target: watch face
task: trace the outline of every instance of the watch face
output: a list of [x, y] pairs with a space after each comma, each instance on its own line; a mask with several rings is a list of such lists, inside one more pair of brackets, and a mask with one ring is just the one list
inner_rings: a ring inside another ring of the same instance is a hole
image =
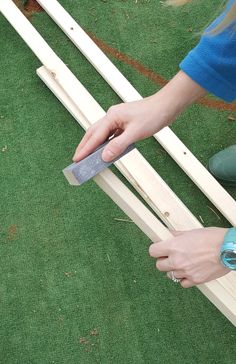
[[226, 251], [222, 252], [222, 260], [225, 266], [231, 269], [232, 269], [236, 270], [236, 250], [224, 250]]

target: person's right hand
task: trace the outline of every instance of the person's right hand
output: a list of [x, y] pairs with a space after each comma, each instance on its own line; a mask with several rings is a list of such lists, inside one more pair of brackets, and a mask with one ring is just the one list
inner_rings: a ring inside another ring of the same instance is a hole
[[[158, 105], [157, 94], [139, 101], [119, 104], [111, 107], [105, 116], [90, 127], [81, 141], [76, 150], [73, 160], [77, 162], [85, 157], [92, 152], [101, 144], [115, 133], [115, 136], [105, 148], [102, 156], [103, 160], [108, 162], [119, 156], [131, 143], [143, 139], [152, 135], [163, 127], [163, 118], [161, 114], [161, 105]], [[160, 112], [158, 116], [158, 109], [160, 109]]]
[[116, 135], [107, 145], [104, 149], [102, 156], [104, 161], [111, 161], [117, 157], [132, 143], [150, 136], [154, 134], [172, 122], [180, 112], [181, 112], [190, 104], [207, 92], [181, 70], [170, 82], [154, 95], [138, 101], [120, 104], [110, 108], [105, 116], [90, 127], [77, 148], [73, 158], [74, 162], [78, 162], [94, 151], [97, 147], [107, 140], [111, 135]]

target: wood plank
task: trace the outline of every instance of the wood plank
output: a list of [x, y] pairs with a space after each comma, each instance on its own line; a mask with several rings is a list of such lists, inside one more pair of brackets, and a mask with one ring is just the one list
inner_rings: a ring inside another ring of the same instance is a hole
[[[119, 170], [139, 193], [143, 198], [167, 226], [176, 230], [189, 230], [193, 228], [199, 228], [203, 226], [200, 223], [157, 173], [136, 148], [127, 155], [123, 157], [118, 161], [114, 163]], [[64, 105], [72, 114], [79, 123], [85, 130], [97, 120], [97, 115], [104, 116], [106, 113], [88, 92], [82, 84], [77, 80], [76, 94], [79, 95], [79, 99], [76, 103], [72, 101], [70, 103], [71, 98], [66, 98], [65, 95], [60, 100]], [[42, 67], [37, 70], [38, 75], [46, 82], [48, 78], [48, 73], [45, 67]], [[86, 105], [90, 105], [88, 114], [86, 114]], [[83, 113], [80, 109], [83, 108]]]
[[[111, 171], [106, 170], [94, 178], [95, 182], [114, 200], [117, 204], [140, 228], [152, 241], [159, 240], [158, 233], [162, 234], [167, 238], [171, 236], [168, 230], [139, 200]], [[67, 79], [66, 86], [73, 88], [74, 81], [77, 81], [75, 77], [64, 64], [61, 60], [52, 50], [32, 25], [19, 10], [11, 0], [0, 0], [0, 10], [37, 56], [40, 60], [44, 62], [47, 67], [49, 73], [54, 80], [58, 77], [56, 75], [58, 71], [59, 79], [60, 81], [60, 76], [68, 75], [70, 80], [74, 80], [70, 87]], [[90, 106], [93, 107], [93, 101], [91, 100]], [[90, 123], [87, 124], [87, 128], [90, 124]], [[98, 104], [94, 101], [96, 106]]]
[[[80, 108], [80, 112], [85, 115], [90, 125], [106, 114], [100, 106], [91, 96], [69, 69], [49, 46], [28, 20], [24, 16], [14, 4], [11, 0], [0, 0], [0, 10], [35, 54], [40, 60], [58, 83], [64, 90], [74, 103]], [[197, 224], [197, 220], [184, 205], [180, 200], [136, 149], [115, 164], [154, 210], [168, 226], [180, 230], [187, 229], [188, 225], [190, 229]], [[89, 110], [87, 107], [88, 103], [90, 106]]]
[[[121, 98], [125, 102], [133, 101], [143, 99], [137, 91], [93, 41], [59, 3], [57, 0], [37, 0], [39, 3], [83, 54]], [[236, 202], [206, 169], [171, 130], [167, 127], [158, 133], [154, 135], [156, 139], [200, 189], [217, 208], [228, 220], [231, 224], [236, 226]]]
[[[17, 31], [46, 67], [49, 73], [48, 74], [55, 83], [77, 107], [80, 103], [80, 96], [79, 90], [83, 93], [79, 82], [59, 58], [51, 49], [32, 25], [23, 15], [11, 0], [0, 0], [0, 10]], [[231, 273], [230, 274], [220, 279], [203, 285], [199, 287], [210, 300], [236, 325], [236, 303], [235, 305], [236, 294], [227, 288], [231, 286], [231, 280], [236, 277]], [[95, 119], [94, 111], [98, 104], [93, 100], [89, 94], [85, 92], [83, 95], [83, 105], [80, 106], [80, 112], [87, 120], [91, 120]], [[129, 204], [129, 198], [125, 198], [124, 204], [125, 203]], [[96, 114], [96, 119], [100, 117], [97, 112]], [[162, 239], [165, 239], [166, 237], [161, 238], [161, 232], [158, 236]], [[236, 287], [236, 285], [232, 283], [232, 287]], [[228, 287], [225, 282], [229, 282]], [[162, 198], [166, 198], [165, 194]], [[113, 186], [109, 186], [108, 191], [111, 187]]]
[[69, 38], [78, 48], [82, 53], [110, 85], [119, 96], [126, 101], [131, 101], [141, 99], [142, 97], [122, 74], [102, 51], [64, 8], [60, 4], [57, 0], [36, 0], [48, 14], [66, 34]]
[[[236, 327], [236, 280], [235, 275], [233, 272], [221, 278], [211, 282], [198, 286], [200, 290]], [[54, 94], [62, 103], [67, 109], [75, 118], [80, 124], [84, 123], [85, 127], [88, 122], [84, 115], [80, 111], [79, 109], [71, 100], [60, 85], [59, 85], [45, 68], [46, 67], [42, 67], [36, 71], [40, 77]], [[162, 237], [160, 232], [158, 237]]]
[[102, 172], [93, 178], [97, 185], [112, 199], [149, 238], [152, 241], [159, 241], [163, 235], [166, 239], [172, 236], [169, 231], [152, 213], [120, 180], [117, 176], [108, 169], [107, 169]]

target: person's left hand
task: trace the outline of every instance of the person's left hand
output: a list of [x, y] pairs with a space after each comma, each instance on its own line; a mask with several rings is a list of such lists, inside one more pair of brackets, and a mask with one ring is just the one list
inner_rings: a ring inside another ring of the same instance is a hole
[[183, 232], [173, 233], [175, 236], [168, 240], [152, 244], [149, 249], [149, 253], [153, 258], [157, 258], [156, 266], [158, 270], [165, 272], [173, 272], [175, 278], [181, 279], [180, 283], [182, 287], [187, 288], [213, 280], [222, 276], [230, 272], [230, 270], [223, 266], [220, 260], [220, 249], [224, 239], [227, 229], [212, 227]]

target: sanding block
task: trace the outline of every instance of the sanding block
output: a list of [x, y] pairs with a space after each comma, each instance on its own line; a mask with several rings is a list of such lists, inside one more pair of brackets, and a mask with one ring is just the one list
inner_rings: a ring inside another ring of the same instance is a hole
[[76, 186], [82, 185], [84, 183], [94, 177], [105, 169], [112, 165], [115, 162], [135, 148], [135, 144], [131, 144], [121, 155], [110, 162], [104, 162], [102, 159], [102, 155], [103, 151], [106, 146], [111, 140], [108, 140], [87, 157], [77, 163], [73, 163], [64, 169], [63, 172], [66, 178], [71, 185]]

